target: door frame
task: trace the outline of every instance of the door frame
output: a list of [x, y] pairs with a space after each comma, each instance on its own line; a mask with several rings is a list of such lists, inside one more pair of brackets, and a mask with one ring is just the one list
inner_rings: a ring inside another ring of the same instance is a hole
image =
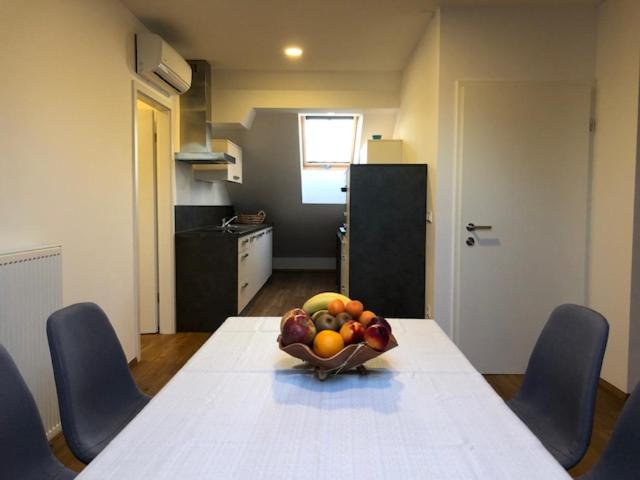
[[[167, 158], [156, 158], [157, 219], [158, 275], [159, 295], [158, 316], [159, 334], [171, 334], [176, 332], [175, 305], [175, 255], [174, 244], [175, 166], [171, 152]], [[133, 249], [134, 297], [135, 308], [134, 331], [137, 340], [135, 353], [138, 360], [141, 356], [140, 329], [140, 306], [138, 289], [139, 283], [139, 234], [138, 230], [139, 210], [139, 190], [138, 127], [137, 102], [140, 100], [159, 110], [168, 113], [169, 151], [174, 152], [177, 120], [177, 102], [171, 97], [166, 97], [140, 81], [132, 80], [133, 166]], [[163, 167], [165, 175], [157, 175]]]
[[[459, 344], [460, 324], [460, 287], [462, 240], [463, 231], [462, 224], [462, 172], [464, 109], [464, 101], [463, 90], [465, 86], [483, 84], [518, 84], [555, 85], [587, 87], [591, 89], [591, 119], [594, 115], [595, 95], [595, 85], [589, 82], [554, 80], [500, 79], [468, 79], [455, 81], [455, 100], [453, 166], [453, 183], [454, 187], [452, 211], [453, 215], [452, 242], [453, 240], [452, 259], [453, 273], [451, 283], [451, 288], [452, 338], [455, 344]], [[585, 303], [589, 305], [589, 293], [590, 265], [589, 256], [591, 241], [590, 235], [593, 172], [593, 132], [591, 132], [589, 144], [587, 173], [588, 177], [587, 203], [585, 277], [584, 287], [585, 293]]]

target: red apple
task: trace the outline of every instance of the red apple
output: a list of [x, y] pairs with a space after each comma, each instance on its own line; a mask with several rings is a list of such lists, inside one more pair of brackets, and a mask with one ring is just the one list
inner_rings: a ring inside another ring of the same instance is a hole
[[308, 317], [306, 313], [303, 309], [297, 308], [295, 308], [288, 311], [281, 317], [280, 328], [281, 332], [282, 332], [285, 322], [290, 318], [298, 316], [303, 316]]
[[314, 323], [307, 316], [297, 315], [286, 320], [282, 329], [282, 342], [285, 346], [295, 343], [301, 343], [311, 345], [317, 332]]
[[389, 331], [389, 333], [392, 333], [392, 328], [388, 321], [384, 318], [380, 316], [376, 316], [368, 323], [368, 327], [378, 324], [384, 325]]
[[352, 320], [348, 320], [340, 329], [340, 334], [344, 341], [345, 345], [353, 344], [362, 342], [364, 338], [365, 328], [360, 322]]
[[367, 345], [375, 350], [384, 351], [387, 346], [389, 342], [390, 336], [390, 331], [385, 325], [381, 324], [375, 324], [377, 325], [369, 326], [366, 330], [364, 336], [365, 341]]

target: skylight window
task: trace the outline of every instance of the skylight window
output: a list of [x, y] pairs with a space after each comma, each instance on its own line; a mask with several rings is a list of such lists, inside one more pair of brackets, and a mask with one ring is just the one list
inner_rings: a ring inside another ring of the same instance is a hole
[[361, 115], [341, 115], [329, 114], [325, 115], [299, 114], [301, 184], [302, 202], [309, 204], [344, 204], [346, 200], [346, 194], [341, 189], [345, 186], [346, 180], [345, 174], [348, 166], [357, 161], [357, 153], [359, 149], [361, 125]]
[[354, 161], [354, 156], [356, 152], [356, 143], [359, 124], [359, 115], [300, 115], [301, 152], [304, 167], [323, 166], [347, 166]]

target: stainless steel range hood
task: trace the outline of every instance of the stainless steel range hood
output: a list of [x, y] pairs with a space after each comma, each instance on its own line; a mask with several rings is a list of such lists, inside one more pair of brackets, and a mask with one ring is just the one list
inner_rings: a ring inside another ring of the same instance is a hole
[[225, 153], [211, 152], [212, 127], [211, 104], [211, 69], [208, 62], [201, 60], [188, 60], [193, 72], [191, 88], [180, 97], [180, 151], [175, 154], [176, 160], [194, 164], [222, 164], [235, 163], [235, 158]]

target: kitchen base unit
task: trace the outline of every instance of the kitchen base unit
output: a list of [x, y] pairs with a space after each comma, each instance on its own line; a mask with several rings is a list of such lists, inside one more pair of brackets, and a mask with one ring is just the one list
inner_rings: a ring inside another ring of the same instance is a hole
[[271, 226], [259, 225], [247, 231], [222, 232], [215, 227], [198, 229], [175, 234], [176, 262], [176, 322], [178, 331], [215, 331], [229, 316], [238, 316], [272, 274], [272, 240], [273, 230]]

